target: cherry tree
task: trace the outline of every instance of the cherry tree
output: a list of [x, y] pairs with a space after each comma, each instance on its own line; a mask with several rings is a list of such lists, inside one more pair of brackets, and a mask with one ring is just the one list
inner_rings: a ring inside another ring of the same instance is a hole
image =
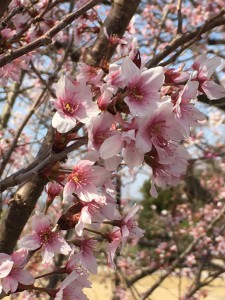
[[[126, 172], [134, 176], [144, 167], [148, 169], [151, 196], [157, 197], [159, 190], [177, 186], [190, 172], [193, 160], [201, 161], [204, 157], [215, 159], [222, 154], [204, 143], [204, 135], [199, 133], [198, 125], [208, 126], [211, 116], [200, 102], [224, 109], [223, 65], [224, 43], [221, 27], [225, 24], [223, 1], [160, 1], [121, 0], [107, 1], [92, 0], [72, 1], [43, 1], [9, 0], [0, 4], [0, 52], [1, 114], [0, 125], [1, 143], [0, 147], [1, 159], [0, 175], [1, 207], [0, 244], [0, 279], [1, 297], [21, 291], [26, 299], [49, 296], [55, 299], [87, 299], [82, 288], [91, 287], [88, 273], [97, 273], [100, 258], [111, 268], [117, 268], [117, 252], [132, 240], [136, 241], [144, 236], [144, 230], [139, 227], [135, 216], [141, 209], [140, 204], [131, 204], [127, 210], [122, 210], [120, 193], [121, 189], [120, 177]], [[192, 251], [201, 245], [203, 233], [196, 233], [186, 250], [179, 253], [160, 280], [141, 297], [145, 300], [159, 285], [185, 259], [186, 264], [193, 264]], [[211, 230], [224, 213], [224, 204], [218, 209], [214, 209], [213, 217], [205, 217], [210, 209], [205, 206], [200, 214], [203, 219], [212, 218], [206, 225], [206, 232]], [[40, 278], [52, 278], [52, 275], [60, 275], [57, 284], [46, 281], [46, 287], [38, 285]], [[189, 299], [199, 290], [194, 285], [191, 291], [181, 299]], [[222, 233], [214, 230], [215, 238], [222, 245]], [[183, 219], [189, 214], [187, 206]], [[178, 214], [186, 209], [178, 207]], [[194, 146], [198, 148], [197, 155], [193, 149]], [[104, 254], [104, 258], [98, 255], [99, 251]]]

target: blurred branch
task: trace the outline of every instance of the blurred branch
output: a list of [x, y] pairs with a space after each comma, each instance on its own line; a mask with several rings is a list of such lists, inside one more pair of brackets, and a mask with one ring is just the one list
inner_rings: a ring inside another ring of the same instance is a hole
[[39, 38], [28, 44], [23, 46], [0, 57], [0, 67], [4, 67], [3, 66], [19, 57], [24, 55], [42, 46], [48, 45], [52, 42], [52, 38], [63, 29], [66, 27], [83, 14], [96, 5], [101, 1], [99, 0], [92, 0], [90, 1], [75, 12], [69, 14], [60, 22], [54, 26], [43, 35]]
[[179, 51], [179, 55], [181, 50], [176, 50], [182, 46], [182, 52], [183, 51], [193, 43], [191, 42], [195, 42], [199, 39], [201, 39], [201, 35], [209, 31], [210, 31], [216, 27], [223, 25], [225, 25], [225, 18], [224, 16], [225, 10], [222, 10], [221, 13], [211, 19], [206, 21], [203, 25], [198, 27], [192, 31], [177, 35], [174, 38], [165, 48], [165, 49], [158, 54], [153, 57], [146, 65], [147, 68], [149, 68], [157, 66], [163, 59], [167, 57], [175, 51], [174, 58], [172, 56], [168, 61], [163, 63], [163, 65], [167, 64], [170, 62], [174, 61], [176, 57], [176, 53]]

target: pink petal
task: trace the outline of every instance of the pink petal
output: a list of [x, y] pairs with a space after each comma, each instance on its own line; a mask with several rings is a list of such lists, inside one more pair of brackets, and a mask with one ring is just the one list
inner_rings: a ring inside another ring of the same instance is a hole
[[34, 250], [38, 249], [41, 245], [41, 243], [36, 233], [32, 233], [34, 234], [30, 234], [26, 235], [19, 240], [18, 243], [19, 246], [30, 250]]
[[25, 285], [29, 285], [33, 284], [35, 280], [31, 274], [27, 271], [22, 269], [15, 269], [15, 271], [14, 269], [10, 275], [12, 277], [18, 281], [20, 283]]
[[58, 132], [62, 133], [66, 133], [75, 127], [76, 123], [76, 119], [72, 118], [67, 118], [62, 115], [60, 115], [57, 111], [53, 117], [52, 122], [52, 127], [56, 129], [57, 129]]
[[4, 278], [4, 277], [8, 276], [12, 269], [14, 263], [13, 262], [11, 259], [11, 258], [9, 255], [10, 259], [4, 259], [4, 262], [3, 259], [1, 259], [0, 264], [0, 278]]
[[6, 278], [2, 279], [2, 287], [6, 294], [7, 293], [11, 291], [12, 293], [16, 291], [18, 286], [18, 281], [13, 278], [14, 277], [7, 276]]
[[107, 159], [113, 157], [113, 156], [118, 154], [121, 150], [123, 145], [121, 138], [121, 134], [116, 134], [106, 139], [103, 143], [100, 148], [100, 155], [103, 159]]

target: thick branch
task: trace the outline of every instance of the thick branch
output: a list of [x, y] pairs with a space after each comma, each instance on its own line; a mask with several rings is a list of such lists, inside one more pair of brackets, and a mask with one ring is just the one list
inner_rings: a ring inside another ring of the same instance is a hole
[[103, 59], [108, 62], [113, 54], [117, 45], [109, 44], [108, 38], [106, 37], [103, 29], [105, 27], [109, 35], [117, 35], [118, 37], [122, 37], [132, 17], [136, 11], [138, 6], [141, 1], [139, 0], [115, 0], [112, 5], [112, 8], [109, 13], [98, 36], [93, 45], [90, 49], [88, 49], [83, 59], [87, 64], [92, 65], [99, 65]]

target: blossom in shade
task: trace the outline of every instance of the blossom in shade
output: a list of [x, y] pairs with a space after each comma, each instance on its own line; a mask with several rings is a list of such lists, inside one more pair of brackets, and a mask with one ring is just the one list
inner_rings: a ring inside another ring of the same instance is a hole
[[41, 213], [38, 213], [31, 218], [31, 225], [33, 232], [22, 237], [19, 241], [20, 246], [30, 250], [36, 250], [40, 247], [42, 252], [43, 263], [51, 262], [55, 254], [61, 253], [65, 255], [69, 254], [71, 248], [66, 242], [59, 232], [53, 231], [49, 217]]
[[214, 81], [210, 80], [210, 78], [217, 67], [221, 65], [222, 64], [222, 60], [218, 57], [207, 58], [204, 54], [197, 57], [192, 67], [195, 70], [192, 77], [192, 80], [200, 82], [199, 83], [199, 91], [206, 94], [207, 96], [210, 100], [217, 99], [221, 98], [225, 96], [225, 90], [222, 86], [215, 83]]
[[131, 115], [136, 116], [144, 116], [148, 113], [149, 109], [153, 110], [156, 106], [156, 102], [159, 101], [159, 97], [160, 95], [158, 91], [162, 87], [164, 80], [164, 75], [162, 67], [158, 67], [147, 70], [140, 70], [132, 60], [128, 57], [126, 57], [123, 62], [121, 67], [123, 76], [127, 79], [127, 87], [126, 91], [127, 95], [124, 100], [128, 106], [130, 110]]
[[83, 81], [83, 82], [95, 85], [99, 84], [100, 81], [103, 75], [103, 70], [92, 66], [90, 66], [82, 62], [80, 62], [79, 65], [79, 70], [80, 72], [78, 76], [77, 75], [77, 80], [79, 81]]
[[108, 262], [111, 267], [115, 268], [114, 259], [115, 253], [117, 249], [121, 243], [122, 239], [121, 230], [117, 227], [115, 227], [112, 232], [105, 234], [105, 236], [108, 240], [110, 242], [106, 245], [106, 249], [108, 258]]
[[56, 295], [55, 300], [65, 300], [63, 299], [72, 300], [88, 300], [88, 299], [84, 294], [82, 290], [84, 288], [90, 288], [91, 284], [89, 280], [87, 279], [88, 275], [85, 269], [79, 267], [79, 255], [75, 254], [72, 254], [67, 264], [66, 269], [67, 270], [69, 274], [61, 283], [59, 287], [59, 290]]
[[184, 128], [186, 135], [189, 135], [191, 126], [196, 126], [198, 122], [199, 121], [203, 121], [205, 118], [204, 114], [199, 111], [194, 105], [194, 104], [190, 102], [192, 98], [193, 99], [197, 97], [198, 82], [194, 81], [188, 81], [188, 82], [184, 87], [182, 91], [179, 94], [173, 101], [175, 103], [174, 108], [176, 119], [183, 128]]
[[94, 255], [94, 249], [95, 251], [97, 245], [97, 241], [92, 238], [87, 237], [83, 237], [83, 238], [74, 240], [74, 244], [81, 250], [75, 255], [71, 255], [70, 261], [71, 262], [67, 265], [70, 266], [73, 259], [73, 256], [76, 264], [77, 258], [79, 258], [83, 266], [84, 267], [92, 273], [97, 274], [98, 265], [97, 264], [96, 258]]
[[93, 198], [99, 194], [97, 188], [101, 186], [110, 176], [108, 172], [104, 168], [97, 166], [93, 166], [94, 162], [87, 160], [82, 160], [75, 166], [72, 172], [68, 177], [68, 181], [64, 188], [63, 197], [69, 200], [74, 198], [73, 193], [75, 193], [81, 200], [86, 201], [92, 201]]
[[26, 264], [28, 261], [28, 254], [27, 250], [23, 249], [19, 249], [21, 250], [16, 251], [11, 255], [6, 254], [4, 253], [0, 253], [0, 292], [1, 294], [2, 290], [6, 293], [10, 292], [13, 293], [17, 290], [19, 283], [25, 285], [32, 285], [35, 281], [32, 275], [27, 271], [23, 269]]
[[120, 215], [116, 207], [115, 203], [108, 202], [105, 196], [96, 196], [91, 202], [87, 202], [83, 204], [83, 209], [82, 207], [78, 223], [75, 227], [76, 233], [80, 236], [82, 235], [85, 224], [92, 224], [92, 222], [99, 223], [100, 223], [105, 219], [112, 220], [116, 218], [120, 217]]
[[109, 69], [109, 73], [105, 76], [104, 80], [106, 81], [108, 86], [112, 87], [112, 90], [114, 94], [118, 91], [119, 88], [124, 88], [126, 84], [126, 80], [121, 71], [121, 66], [120, 66], [116, 64], [110, 64]]
[[89, 138], [88, 141], [88, 145], [89, 149], [97, 150], [97, 152], [100, 148], [100, 147], [105, 140], [106, 139], [114, 133], [110, 130], [112, 126], [113, 122], [113, 115], [107, 112], [104, 112], [100, 114], [100, 115], [93, 118], [91, 123], [88, 124], [88, 134]]
[[57, 111], [53, 117], [52, 122], [52, 126], [57, 129], [60, 133], [65, 133], [69, 131], [75, 127], [77, 120], [84, 123], [88, 122], [90, 118], [91, 118], [98, 113], [97, 107], [92, 100], [92, 96], [89, 85], [88, 87], [83, 83], [77, 82], [74, 84], [67, 78], [65, 76], [61, 77], [56, 85], [56, 97], [58, 98], [52, 100], [53, 103]]
[[124, 243], [128, 237], [133, 238], [139, 238], [143, 236], [144, 232], [145, 231], [140, 228], [139, 229], [137, 222], [134, 218], [134, 217], [137, 212], [141, 207], [140, 205], [134, 204], [134, 205], [130, 210], [128, 214], [122, 219], [122, 222], [120, 227], [121, 229], [121, 233], [124, 240]]

